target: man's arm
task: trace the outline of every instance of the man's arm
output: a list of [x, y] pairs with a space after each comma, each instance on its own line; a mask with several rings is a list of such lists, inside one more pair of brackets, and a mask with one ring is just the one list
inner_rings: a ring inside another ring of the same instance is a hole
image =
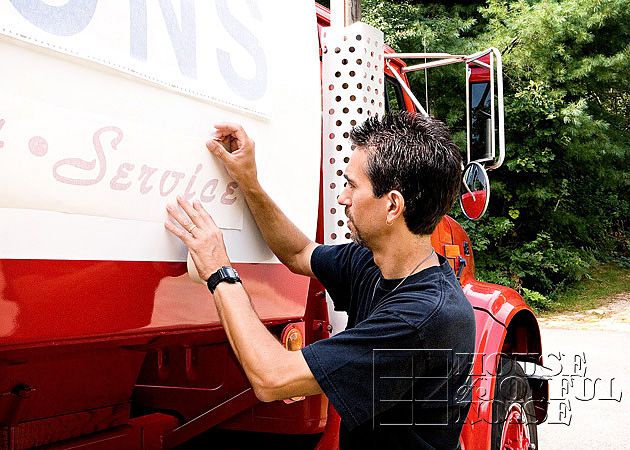
[[[314, 395], [322, 392], [309, 367], [300, 351], [289, 351], [283, 347], [261, 322], [253, 309], [248, 295], [240, 283], [232, 284], [223, 282], [218, 284], [214, 292], [214, 299], [221, 322], [236, 356], [244, 370], [258, 398], [262, 401], [270, 401], [299, 396]], [[177, 227], [171, 220], [165, 223], [166, 228], [178, 237], [186, 244], [202, 278], [206, 279], [223, 265], [231, 265], [225, 248], [222, 233], [198, 200], [191, 204], [180, 196], [177, 201], [186, 214], [182, 214], [174, 205], [168, 204], [167, 210], [171, 217], [184, 228]]]
[[289, 351], [284, 348], [260, 321], [251, 306], [249, 298], [241, 284], [220, 283], [215, 290], [215, 302], [222, 323], [232, 347], [252, 386], [259, 400], [266, 402], [300, 396], [316, 395], [322, 392], [301, 351]]
[[295, 226], [261, 187], [258, 180], [255, 159], [255, 145], [253, 140], [249, 138], [241, 126], [233, 123], [222, 123], [214, 126], [217, 130], [214, 138], [206, 143], [208, 149], [223, 162], [230, 176], [237, 182], [258, 227], [264, 239], [269, 247], [282, 263], [295, 273], [314, 277], [311, 269], [310, 260], [313, 249], [319, 245], [312, 241]]

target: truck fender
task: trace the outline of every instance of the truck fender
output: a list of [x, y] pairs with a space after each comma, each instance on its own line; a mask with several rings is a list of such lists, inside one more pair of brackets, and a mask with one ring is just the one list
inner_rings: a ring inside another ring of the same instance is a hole
[[548, 387], [547, 380], [537, 375], [535, 367], [542, 364], [542, 347], [539, 328], [533, 312], [526, 304], [517, 292], [509, 288], [477, 281], [470, 277], [462, 282], [462, 288], [469, 299], [475, 312], [477, 329], [476, 352], [474, 356], [473, 381], [473, 397], [470, 411], [464, 425], [461, 444], [464, 450], [485, 450], [490, 448], [492, 425], [492, 407], [494, 396], [497, 366], [501, 356], [508, 357], [525, 364], [528, 381], [532, 389], [537, 421], [539, 424], [545, 419], [547, 411]]

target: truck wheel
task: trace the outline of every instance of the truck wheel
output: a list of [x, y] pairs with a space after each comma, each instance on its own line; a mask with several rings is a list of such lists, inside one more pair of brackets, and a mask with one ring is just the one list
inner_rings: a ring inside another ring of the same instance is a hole
[[537, 425], [531, 390], [525, 374], [520, 365], [514, 360], [505, 356], [500, 359], [497, 373], [492, 412], [492, 450], [534, 450], [538, 448]]

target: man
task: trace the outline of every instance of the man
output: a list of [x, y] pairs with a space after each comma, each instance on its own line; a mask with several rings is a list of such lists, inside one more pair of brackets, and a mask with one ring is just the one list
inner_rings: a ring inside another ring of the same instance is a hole
[[297, 352], [287, 352], [258, 319], [241, 284], [232, 279], [215, 285], [220, 267], [230, 265], [219, 229], [199, 203], [177, 199], [186, 216], [171, 204], [167, 211], [183, 229], [168, 221], [165, 226], [188, 246], [201, 278], [209, 279], [219, 316], [233, 349], [259, 399], [265, 401], [325, 393], [341, 416], [340, 447], [367, 449], [456, 448], [470, 400], [468, 354], [474, 353], [475, 325], [473, 312], [448, 262], [432, 250], [430, 235], [452, 205], [460, 188], [461, 158], [444, 125], [430, 118], [405, 112], [385, 115], [382, 120], [371, 118], [351, 132], [351, 141], [356, 147], [345, 172], [347, 183], [337, 202], [345, 208], [354, 243], [336, 246], [322, 246], [311, 241], [290, 222], [258, 184], [253, 142], [239, 125], [224, 123], [216, 126], [215, 138], [207, 143], [208, 149], [223, 162], [229, 174], [237, 181], [265, 241], [278, 258], [294, 272], [320, 279], [335, 303], [335, 309], [349, 311], [348, 328], [329, 339], [316, 342]]

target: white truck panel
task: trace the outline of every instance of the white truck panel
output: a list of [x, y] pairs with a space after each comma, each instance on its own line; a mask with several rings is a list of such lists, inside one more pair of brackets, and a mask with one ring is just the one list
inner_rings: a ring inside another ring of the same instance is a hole
[[21, 259], [83, 259], [185, 261], [185, 247], [164, 230], [165, 205], [179, 194], [201, 199], [225, 233], [227, 248], [234, 262], [253, 263], [275, 261], [259, 235], [242, 198], [220, 163], [205, 149], [204, 142], [213, 133], [213, 124], [223, 121], [240, 122], [256, 141], [260, 180], [277, 202], [306, 234], [314, 238], [317, 216], [319, 177], [321, 105], [317, 37], [313, 4], [286, 0], [279, 2], [172, 1], [146, 2], [146, 10], [138, 9], [139, 2], [87, 1], [95, 7], [72, 12], [73, 2], [53, 6], [49, 2], [30, 9], [17, 0], [0, 4], [0, 50], [4, 68], [0, 76], [0, 232], [13, 238], [0, 242], [0, 257]]

